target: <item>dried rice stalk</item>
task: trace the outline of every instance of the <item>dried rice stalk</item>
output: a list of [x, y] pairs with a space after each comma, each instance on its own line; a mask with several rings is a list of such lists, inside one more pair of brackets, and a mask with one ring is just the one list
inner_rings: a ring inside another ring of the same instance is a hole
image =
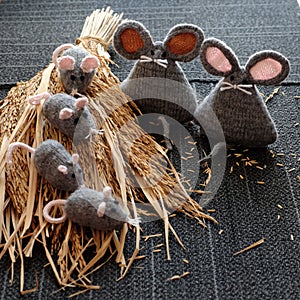
[[[71, 152], [79, 152], [81, 159], [81, 165], [84, 171], [87, 186], [100, 190], [104, 184], [111, 186], [115, 194], [121, 198], [125, 207], [133, 207], [135, 215], [144, 211], [135, 209], [135, 202], [148, 202], [165, 221], [166, 241], [168, 250], [168, 228], [172, 231], [180, 243], [179, 239], [168, 221], [167, 210], [179, 206], [181, 211], [196, 219], [204, 226], [204, 218], [216, 222], [213, 218], [204, 214], [201, 207], [189, 197], [184, 189], [174, 168], [165, 171], [164, 165], [168, 160], [163, 149], [134, 122], [135, 116], [133, 110], [138, 110], [126, 104], [130, 99], [120, 90], [118, 78], [112, 74], [108, 65], [110, 61], [107, 49], [116, 28], [121, 21], [122, 15], [114, 14], [109, 8], [95, 11], [86, 21], [81, 36], [76, 42], [79, 47], [83, 47], [99, 58], [101, 65], [87, 94], [90, 101], [90, 108], [98, 127], [105, 129], [105, 134], [97, 136], [92, 143], [88, 142], [75, 148], [70, 140], [48, 124], [43, 118], [41, 107], [32, 107], [26, 102], [29, 96], [47, 91], [54, 94], [64, 91], [57, 71], [53, 63], [27, 82], [20, 82], [9, 93], [3, 103], [0, 121], [1, 136], [0, 163], [0, 235], [6, 242], [0, 254], [0, 260], [8, 250], [12, 263], [16, 260], [16, 252], [23, 262], [23, 256], [30, 257], [36, 240], [42, 240], [47, 258], [60, 285], [65, 286], [82, 286], [93, 289], [95, 288], [86, 276], [99, 268], [105, 254], [109, 252], [112, 257], [117, 252], [116, 261], [121, 265], [121, 278], [125, 275], [139, 252], [140, 231], [137, 227], [136, 248], [128, 265], [123, 254], [128, 226], [124, 225], [119, 237], [115, 232], [103, 232], [91, 231], [68, 222], [54, 226], [45, 222], [42, 215], [42, 210], [46, 202], [58, 198], [67, 198], [67, 193], [57, 191], [38, 176], [29, 154], [24, 151], [15, 151], [13, 169], [6, 166], [6, 153], [10, 143], [20, 141], [36, 147], [44, 140], [51, 138], [59, 141]], [[90, 261], [86, 261], [85, 252], [90, 246], [97, 250], [95, 255]], [[23, 293], [24, 279], [24, 269], [22, 263], [20, 289]], [[53, 259], [52, 252], [57, 253], [58, 259], [56, 263]], [[61, 214], [61, 208], [57, 208], [55, 214]], [[134, 199], [133, 203], [127, 203], [127, 199]], [[162, 209], [159, 203], [163, 198]], [[12, 218], [12, 229], [10, 222]]]

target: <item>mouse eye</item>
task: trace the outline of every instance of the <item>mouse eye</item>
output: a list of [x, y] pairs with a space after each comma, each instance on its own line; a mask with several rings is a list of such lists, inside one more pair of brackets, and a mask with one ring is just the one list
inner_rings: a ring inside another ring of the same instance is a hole
[[151, 50], [150, 53], [152, 55], [156, 54], [155, 53], [154, 50]]
[[73, 172], [71, 176], [73, 178], [75, 178], [75, 174]]
[[162, 52], [161, 56], [162, 58], [166, 58], [167, 55], [165, 51], [163, 52]]
[[85, 118], [87, 117], [87, 113], [86, 112], [82, 112], [81, 116]]
[[75, 75], [71, 75], [70, 78], [73, 82], [74, 81], [76, 80], [76, 76]]
[[80, 76], [80, 80], [83, 82], [85, 79], [86, 78], [82, 75]]
[[118, 205], [119, 203], [119, 201], [115, 199], [113, 201], [114, 204]]
[[74, 124], [77, 125], [79, 121], [79, 118], [78, 117], [74, 119]]
[[233, 75], [232, 76], [231, 74], [230, 79], [232, 82], [235, 78], [235, 76]]

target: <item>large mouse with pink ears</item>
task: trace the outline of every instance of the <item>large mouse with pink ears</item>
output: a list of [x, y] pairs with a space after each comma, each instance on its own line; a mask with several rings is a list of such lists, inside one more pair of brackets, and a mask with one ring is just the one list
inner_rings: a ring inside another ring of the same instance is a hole
[[[52, 59], [59, 71], [61, 80], [64, 87], [67, 92], [72, 94], [79, 93], [84, 93], [88, 87], [91, 83], [95, 74], [96, 70], [100, 65], [100, 63], [97, 57], [91, 54], [86, 50], [82, 48], [73, 46], [72, 44], [64, 44], [55, 49], [53, 53]], [[61, 52], [63, 52], [62, 57], [58, 57]]]
[[211, 137], [218, 136], [210, 117], [211, 112], [215, 113], [223, 129], [226, 142], [231, 145], [240, 145], [248, 147], [264, 147], [275, 142], [277, 138], [277, 133], [275, 125], [259, 92], [255, 85], [272, 85], [280, 83], [288, 76], [290, 67], [287, 59], [279, 53], [274, 51], [264, 51], [256, 53], [250, 57], [245, 67], [241, 67], [237, 58], [232, 50], [221, 41], [213, 38], [205, 40], [201, 48], [200, 55], [201, 61], [204, 67], [210, 74], [223, 77], [216, 86], [197, 108], [195, 112], [195, 117], [208, 129], [206, 134]]
[[121, 87], [123, 91], [133, 99], [143, 114], [156, 113], [164, 115], [168, 115], [180, 122], [185, 123], [193, 119], [193, 113], [196, 107], [196, 98], [195, 94], [178, 62], [187, 62], [192, 60], [199, 55], [200, 47], [204, 38], [202, 30], [197, 26], [190, 24], [179, 24], [170, 29], [164, 41], [153, 42], [152, 38], [149, 32], [141, 23], [134, 21], [127, 21], [120, 25], [114, 35], [113, 42], [115, 50], [122, 56], [129, 60], [137, 60], [127, 79], [122, 82]]

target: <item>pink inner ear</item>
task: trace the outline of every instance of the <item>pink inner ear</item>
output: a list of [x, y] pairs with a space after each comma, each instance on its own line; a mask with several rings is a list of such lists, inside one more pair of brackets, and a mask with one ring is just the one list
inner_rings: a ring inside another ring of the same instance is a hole
[[282, 71], [282, 67], [281, 63], [271, 58], [267, 58], [258, 62], [250, 69], [250, 73], [253, 79], [256, 80], [269, 80], [274, 78], [278, 76]]
[[232, 67], [231, 63], [228, 60], [220, 49], [216, 47], [208, 47], [206, 51], [206, 59], [209, 64], [215, 69], [218, 71], [226, 73], [226, 72], [231, 71]]
[[92, 72], [95, 69], [100, 66], [100, 63], [97, 57], [95, 56], [90, 55], [86, 57], [82, 60], [81, 66], [80, 66], [83, 71], [83, 72], [88, 73]]
[[58, 68], [62, 70], [74, 70], [75, 60], [73, 57], [69, 56], [64, 56], [58, 59]]

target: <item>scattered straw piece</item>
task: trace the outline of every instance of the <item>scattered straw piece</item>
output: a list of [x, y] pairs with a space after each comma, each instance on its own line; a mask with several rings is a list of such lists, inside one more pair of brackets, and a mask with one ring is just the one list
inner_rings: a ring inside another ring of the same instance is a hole
[[184, 274], [179, 275], [175, 275], [168, 279], [166, 280], [169, 281], [174, 280], [178, 280], [184, 277], [185, 277], [191, 273], [187, 271], [187, 272], [182, 273]]
[[264, 185], [266, 183], [262, 181], [257, 181], [257, 184]]
[[184, 272], [180, 277], [182, 278], [190, 274], [190, 272], [186, 271], [188, 272]]
[[277, 216], [277, 220], [278, 222], [281, 218], [281, 215], [278, 214]]
[[295, 171], [295, 168], [292, 168], [287, 171], [289, 172]]
[[294, 96], [295, 99], [300, 99], [300, 96]]
[[291, 234], [290, 237], [293, 242], [294, 240], [294, 236], [295, 235]]
[[266, 103], [270, 100], [277, 94], [278, 94], [279, 91], [281, 87], [276, 87], [278, 88], [275, 88], [273, 92], [265, 99], [265, 103]]
[[157, 253], [163, 251], [160, 249], [155, 249], [154, 248], [153, 253]]
[[281, 167], [285, 166], [281, 163], [277, 163], [276, 165], [280, 167]]
[[187, 264], [189, 264], [189, 261], [187, 259], [183, 259], [183, 262]]
[[179, 275], [174, 275], [176, 276], [171, 276], [173, 277], [166, 279], [168, 280], [166, 281], [177, 280], [181, 278]]
[[155, 234], [146, 236], [143, 236], [141, 237], [145, 239], [146, 242], [149, 238], [160, 237], [163, 235], [160, 233], [159, 234]]
[[252, 249], [262, 244], [263, 242], [264, 244], [265, 239], [263, 238], [247, 247], [237, 252], [236, 252], [233, 254], [234, 256], [242, 253]]
[[220, 235], [225, 231], [222, 229], [220, 230], [219, 230], [218, 234]]
[[35, 288], [30, 289], [28, 290], [22, 291], [20, 292], [22, 296], [26, 295], [30, 293], [32, 293], [38, 291], [39, 287], [38, 279], [38, 275], [36, 271], [35, 274], [35, 278], [36, 284]]
[[282, 205], [278, 204], [277, 203], [277, 207], [280, 209], [283, 209]]
[[216, 212], [216, 210], [214, 209], [208, 209], [207, 212], [212, 213]]

